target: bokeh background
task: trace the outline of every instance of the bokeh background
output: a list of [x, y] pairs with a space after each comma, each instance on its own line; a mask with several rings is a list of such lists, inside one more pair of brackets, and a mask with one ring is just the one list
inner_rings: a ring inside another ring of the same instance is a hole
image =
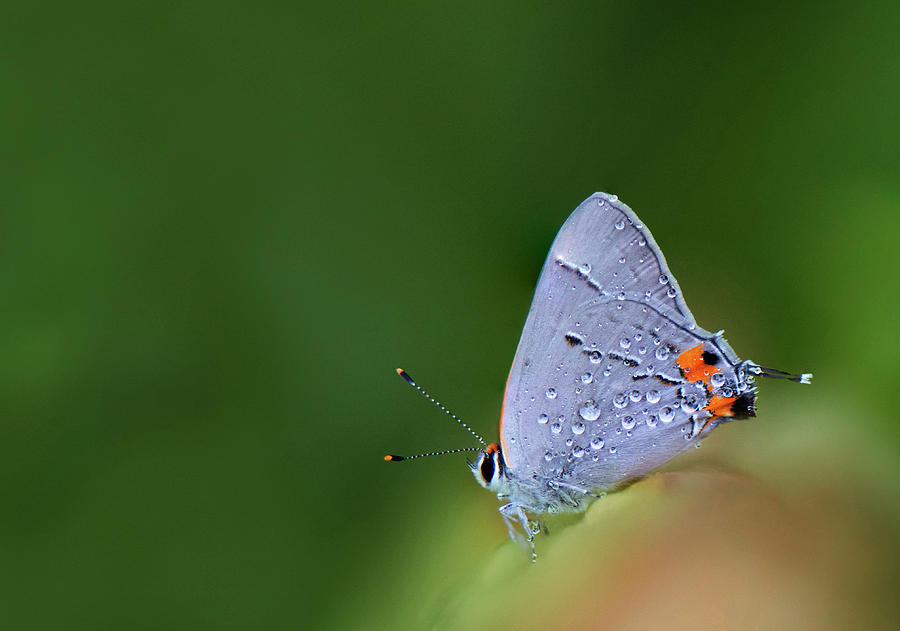
[[[8, 4], [0, 22], [0, 583], [2, 626], [12, 629], [567, 628], [888, 628], [896, 624], [900, 525], [897, 322], [900, 185], [900, 6], [895, 3], [519, 3], [89, 2]], [[616, 193], [653, 229], [701, 326], [725, 331], [737, 352], [769, 366], [817, 373], [813, 386], [763, 382], [757, 420], [727, 425], [661, 474], [596, 504], [584, 517], [552, 522], [535, 567], [506, 537], [494, 497], [474, 485], [460, 455], [388, 466], [381, 456], [471, 445], [473, 441], [393, 374], [401, 365], [482, 433], [494, 439], [505, 379], [545, 253], [566, 215], [595, 189]]]

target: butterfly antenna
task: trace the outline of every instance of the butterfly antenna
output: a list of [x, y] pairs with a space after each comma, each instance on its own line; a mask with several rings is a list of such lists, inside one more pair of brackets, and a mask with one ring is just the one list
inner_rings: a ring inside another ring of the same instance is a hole
[[390, 454], [385, 456], [383, 460], [390, 462], [394, 462], [419, 458], [429, 456], [433, 456], [458, 453], [472, 451], [481, 451], [481, 448], [477, 447], [466, 447], [468, 448], [463, 448], [447, 450], [435, 452], [430, 452], [409, 456], [403, 456]]
[[[447, 409], [447, 408], [433, 397], [416, 383], [405, 370], [397, 367], [396, 371], [409, 385], [413, 387], [434, 404], [458, 423], [476, 438], [483, 446], [487, 446], [485, 440], [458, 417]], [[443, 453], [454, 453], [452, 452], [440, 452]], [[454, 450], [458, 452], [463, 450]], [[423, 454], [427, 456], [432, 454]], [[477, 450], [479, 448], [473, 448]]]
[[753, 371], [760, 376], [769, 378], [786, 379], [797, 383], [810, 384], [813, 376], [812, 373], [792, 373], [762, 366], [757, 366], [758, 371]]

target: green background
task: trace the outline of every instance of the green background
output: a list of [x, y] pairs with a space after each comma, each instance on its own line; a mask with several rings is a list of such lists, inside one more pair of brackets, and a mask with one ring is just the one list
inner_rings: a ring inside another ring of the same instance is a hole
[[[503, 626], [516, 617], [554, 627], [554, 605], [521, 594], [567, 594], [572, 615], [627, 575], [643, 547], [623, 536], [603, 547], [610, 524], [658, 523], [670, 500], [640, 486], [598, 503], [586, 516], [540, 540], [537, 566], [507, 540], [495, 499], [473, 483], [460, 455], [388, 466], [381, 456], [471, 445], [471, 439], [409, 389], [392, 371], [399, 365], [493, 441], [505, 379], [546, 250], [568, 213], [595, 189], [616, 193], [652, 228], [701, 326], [725, 331], [738, 353], [769, 366], [817, 373], [812, 387], [764, 382], [758, 419], [726, 426], [670, 469], [737, 470], [793, 508], [819, 497], [822, 524], [838, 524], [814, 551], [823, 557], [853, 541], [848, 564], [791, 562], [787, 593], [802, 593], [811, 575], [835, 577], [835, 591], [811, 589], [810, 599], [871, 627], [897, 621], [900, 426], [897, 421], [900, 69], [898, 5], [713, 3], [378, 3], [91, 2], [6, 5], [0, 27], [0, 618], [9, 629], [392, 628]], [[627, 559], [614, 576], [604, 574], [613, 547]], [[570, 571], [574, 558], [597, 575], [593, 584]], [[739, 585], [749, 602], [772, 604], [766, 595]], [[627, 613], [647, 604], [626, 605], [618, 626], [641, 626]], [[677, 563], [665, 583], [685, 590]], [[693, 538], [681, 534], [666, 541], [683, 550]], [[776, 536], [779, 528], [767, 521], [756, 532]]]

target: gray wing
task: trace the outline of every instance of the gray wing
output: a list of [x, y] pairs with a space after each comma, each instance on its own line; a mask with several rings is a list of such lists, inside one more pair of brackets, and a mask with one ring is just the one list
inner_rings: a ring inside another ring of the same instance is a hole
[[723, 339], [697, 326], [656, 242], [631, 209], [614, 196], [596, 193], [583, 202], [570, 216], [557, 235], [544, 266], [507, 383], [501, 426], [501, 440], [507, 465], [521, 476], [537, 475], [564, 479], [580, 486], [595, 489], [611, 487], [662, 464], [690, 446], [694, 415], [706, 402], [702, 387], [684, 381], [676, 361], [680, 353], [705, 342], [713, 345], [733, 367], [739, 359]]

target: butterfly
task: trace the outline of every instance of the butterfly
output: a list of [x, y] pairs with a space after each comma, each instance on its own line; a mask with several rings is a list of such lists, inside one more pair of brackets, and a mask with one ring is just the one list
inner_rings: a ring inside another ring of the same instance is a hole
[[[529, 516], [583, 511], [592, 500], [636, 480], [696, 444], [721, 424], [755, 416], [757, 394], [756, 377], [782, 378], [810, 384], [811, 373], [796, 374], [769, 368], [739, 358], [720, 332], [711, 333], [697, 325], [657, 243], [637, 215], [614, 195], [596, 192], [576, 208], [557, 234], [544, 265], [508, 377], [501, 415], [498, 443], [489, 444], [465, 425], [484, 447], [437, 452], [479, 451], [477, 458], [468, 464], [477, 482], [504, 502], [499, 510], [513, 539], [527, 541], [535, 560], [534, 538], [542, 524]], [[405, 371], [397, 370], [407, 381], [428, 396]], [[385, 460], [403, 460], [431, 454], [409, 457], [387, 456]], [[432, 399], [458, 422], [462, 421]]]

